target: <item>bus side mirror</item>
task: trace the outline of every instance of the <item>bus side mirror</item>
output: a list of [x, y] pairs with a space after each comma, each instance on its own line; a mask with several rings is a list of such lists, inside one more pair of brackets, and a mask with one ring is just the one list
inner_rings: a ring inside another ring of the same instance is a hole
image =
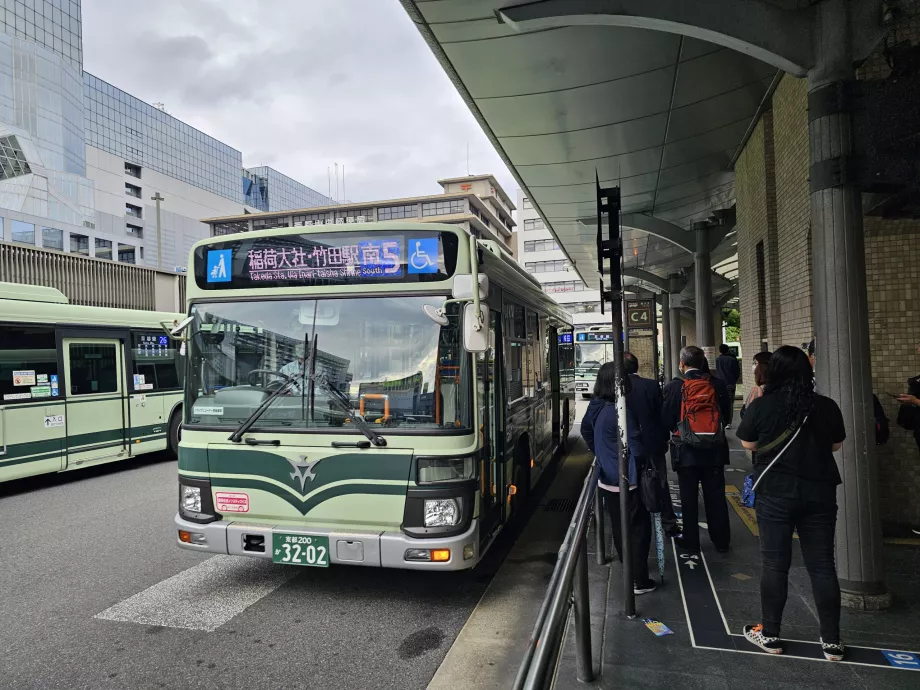
[[477, 322], [476, 309], [474, 303], [467, 303], [464, 307], [463, 330], [463, 346], [466, 351], [473, 353], [486, 352], [489, 348], [489, 309], [485, 304], [480, 304], [480, 313], [479, 330], [476, 330]]
[[161, 326], [171, 340], [182, 342], [186, 341], [187, 337], [184, 332], [194, 320], [195, 316], [188, 316], [180, 322], [174, 321], [171, 323], [167, 321], [160, 322]]

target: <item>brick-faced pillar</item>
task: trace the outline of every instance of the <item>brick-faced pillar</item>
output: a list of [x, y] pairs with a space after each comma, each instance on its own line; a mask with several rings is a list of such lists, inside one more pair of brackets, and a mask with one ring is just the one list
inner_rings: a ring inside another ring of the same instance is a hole
[[891, 604], [884, 581], [881, 529], [875, 458], [863, 221], [860, 191], [854, 183], [850, 104], [847, 97], [854, 74], [850, 45], [849, 15], [846, 0], [827, 0], [816, 6], [815, 54], [819, 66], [809, 72], [808, 81], [812, 248], [814, 267], [814, 319], [816, 339], [816, 380], [819, 392], [836, 400], [843, 414], [847, 437], [836, 457], [843, 482], [838, 491], [839, 507], [836, 536], [836, 561], [844, 604], [856, 608], [880, 608]]

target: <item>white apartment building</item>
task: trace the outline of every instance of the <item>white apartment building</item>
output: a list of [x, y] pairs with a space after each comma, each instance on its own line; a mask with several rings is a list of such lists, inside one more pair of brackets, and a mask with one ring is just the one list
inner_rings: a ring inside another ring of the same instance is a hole
[[520, 264], [538, 280], [546, 293], [550, 295], [571, 313], [576, 326], [610, 323], [610, 315], [600, 315], [600, 291], [588, 289], [568, 262], [528, 198], [524, 196], [522, 190], [518, 190], [517, 251], [515, 255]]

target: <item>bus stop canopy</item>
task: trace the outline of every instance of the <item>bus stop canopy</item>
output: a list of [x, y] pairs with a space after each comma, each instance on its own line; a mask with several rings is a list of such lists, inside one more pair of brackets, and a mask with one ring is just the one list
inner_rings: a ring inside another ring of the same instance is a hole
[[778, 81], [777, 68], [741, 52], [687, 36], [636, 27], [566, 23], [565, 18], [552, 21], [514, 10], [528, 10], [540, 3], [513, 4], [499, 0], [402, 0], [404, 6], [486, 133], [588, 287], [598, 288], [596, 176], [602, 187], [621, 186], [626, 283], [664, 292], [667, 276], [692, 266], [695, 240], [691, 224], [718, 218], [719, 231], [714, 239], [712, 265], [729, 280], [713, 280], [714, 298], [726, 298], [736, 275], [734, 221], [734, 163], [766, 97]]

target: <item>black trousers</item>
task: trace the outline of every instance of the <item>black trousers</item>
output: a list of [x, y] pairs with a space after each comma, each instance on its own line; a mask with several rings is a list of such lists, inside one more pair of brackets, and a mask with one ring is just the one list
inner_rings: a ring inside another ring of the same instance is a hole
[[727, 391], [730, 397], [731, 403], [729, 410], [728, 418], [724, 421], [726, 425], [730, 425], [733, 423], [733, 419], [735, 399], [737, 384], [726, 384]]
[[762, 622], [764, 635], [779, 637], [783, 611], [787, 599], [788, 581], [794, 530], [798, 533], [803, 560], [810, 578], [821, 629], [821, 637], [825, 642], [840, 643], [841, 596], [834, 560], [834, 543], [837, 509], [836, 502], [774, 497], [758, 494], [755, 507], [760, 540], [763, 568], [761, 582]]
[[683, 528], [683, 544], [690, 550], [700, 550], [698, 497], [699, 487], [702, 486], [704, 505], [710, 539], [717, 549], [728, 548], [730, 541], [730, 531], [728, 505], [725, 496], [725, 487], [724, 466], [696, 466], [682, 467], [677, 470], [680, 491]]
[[[649, 579], [648, 561], [652, 535], [651, 517], [640, 499], [638, 488], [628, 491], [627, 508], [631, 533], [631, 552], [632, 574], [634, 583], [646, 583]], [[622, 533], [620, 515], [620, 493], [600, 489], [603, 494], [612, 523], [613, 538], [615, 547], [621, 563], [623, 559], [622, 546]]]

